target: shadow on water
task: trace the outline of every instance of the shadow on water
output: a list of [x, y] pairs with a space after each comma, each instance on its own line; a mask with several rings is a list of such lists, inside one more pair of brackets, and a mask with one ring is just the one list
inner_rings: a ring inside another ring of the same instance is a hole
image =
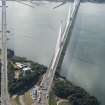
[[[85, 8], [86, 6], [84, 8], [80, 8], [80, 9], [73, 32], [68, 48], [65, 57], [62, 67], [62, 72], [61, 74], [65, 75], [67, 78], [75, 84], [76, 84], [82, 87], [87, 90], [90, 94], [96, 96], [99, 101], [100, 101], [101, 105], [105, 105], [105, 75], [104, 77], [105, 73], [105, 55], [104, 57], [105, 51], [105, 38], [104, 34], [105, 32], [103, 28], [105, 25], [103, 25], [104, 19], [103, 21], [102, 15], [104, 16], [102, 10], [103, 12], [103, 9], [100, 9], [100, 5], [98, 4], [97, 6], [93, 4], [90, 6], [91, 5], [87, 5], [87, 8]], [[102, 13], [101, 15], [101, 11]]]

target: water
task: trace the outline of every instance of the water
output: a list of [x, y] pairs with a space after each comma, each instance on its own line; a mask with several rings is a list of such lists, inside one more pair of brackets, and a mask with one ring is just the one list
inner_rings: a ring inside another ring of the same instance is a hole
[[[102, 105], [105, 105], [105, 75], [104, 77], [105, 71], [105, 55], [104, 57], [105, 51], [105, 10], [105, 4], [104, 4], [83, 3], [80, 8], [79, 11], [72, 37], [71, 38], [64, 60], [61, 72], [61, 74], [65, 76], [71, 81], [78, 85], [82, 86], [84, 88], [90, 93], [95, 96], [101, 101]], [[63, 25], [65, 22], [68, 8], [69, 4], [66, 4], [61, 7], [60, 7], [55, 10], [52, 9], [54, 6], [59, 4], [60, 3], [56, 3], [42, 2], [43, 3], [37, 2], [37, 5], [33, 8], [26, 5], [20, 4], [16, 2], [8, 2], [7, 15], [8, 30], [12, 31], [11, 32], [8, 36], [9, 38], [8, 43], [8, 47], [15, 50], [16, 55], [21, 56], [27, 57], [27, 58], [41, 63], [47, 65], [49, 64], [56, 44], [57, 36], [59, 31], [60, 21], [63, 20]]]
[[98, 98], [102, 103], [102, 105], [105, 105], [105, 75], [105, 55], [104, 57], [105, 51], [105, 21], [104, 16], [105, 18], [105, 13], [104, 8], [105, 10], [105, 4], [100, 4], [84, 3], [86, 4], [82, 4], [79, 11], [77, 20], [76, 21], [75, 27], [73, 31], [73, 35], [72, 36], [71, 41], [68, 47], [68, 50], [65, 57], [62, 69], [62, 74], [66, 76], [69, 80], [73, 81], [74, 83], [79, 85], [83, 87], [89, 92], [93, 95], [97, 96]]
[[58, 33], [59, 31], [60, 24], [60, 20], [65, 19], [66, 15], [67, 11], [66, 13], [67, 7], [63, 6], [63, 7], [56, 10], [51, 9], [60, 3], [54, 4], [56, 3], [43, 2], [43, 6], [42, 4], [38, 6], [35, 5], [35, 8], [32, 8], [26, 5], [21, 4], [17, 2], [8, 2], [7, 16], [8, 30], [12, 31], [10, 32], [12, 33], [7, 36], [11, 39], [8, 42], [9, 47], [15, 50], [16, 54], [17, 55], [27, 57], [27, 58], [44, 64], [47, 65], [50, 63], [51, 56], [55, 47]]

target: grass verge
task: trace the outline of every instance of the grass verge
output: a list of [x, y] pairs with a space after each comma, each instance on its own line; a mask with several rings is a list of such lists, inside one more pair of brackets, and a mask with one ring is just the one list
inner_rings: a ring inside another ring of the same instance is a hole
[[24, 95], [24, 99], [26, 104], [27, 102], [27, 105], [31, 105], [32, 103], [32, 98], [30, 94], [30, 91], [27, 91]]
[[21, 105], [19, 101], [19, 97], [17, 96], [16, 98], [12, 99], [12, 105]]
[[57, 105], [57, 102], [54, 94], [52, 93], [54, 92], [50, 92], [49, 95], [49, 105]]
[[62, 102], [60, 103], [58, 104], [60, 105], [72, 105], [68, 102]]

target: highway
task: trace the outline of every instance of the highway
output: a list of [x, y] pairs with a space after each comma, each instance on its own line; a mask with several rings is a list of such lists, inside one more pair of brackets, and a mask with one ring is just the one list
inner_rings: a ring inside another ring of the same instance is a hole
[[9, 97], [8, 90], [8, 86], [7, 71], [7, 38], [6, 34], [7, 34], [6, 19], [6, 0], [5, 0], [0, 1], [2, 2], [2, 47], [1, 56], [2, 54], [1, 59], [2, 66], [1, 69], [1, 105], [10, 105]]
[[69, 9], [68, 15], [65, 28], [63, 32], [62, 31], [62, 26], [61, 24], [60, 29], [57, 42], [54, 54], [48, 69], [46, 73], [43, 76], [43, 78], [40, 84], [39, 88], [38, 92], [39, 90], [39, 96], [38, 94], [36, 104], [39, 105], [48, 105], [48, 97], [52, 84], [56, 70], [59, 65], [60, 60], [64, 58], [65, 52], [67, 48], [67, 46], [71, 36], [73, 27], [74, 27], [74, 24], [76, 17], [80, 4], [80, 0], [74, 0], [74, 2], [73, 7], [71, 13], [70, 10], [70, 6]]

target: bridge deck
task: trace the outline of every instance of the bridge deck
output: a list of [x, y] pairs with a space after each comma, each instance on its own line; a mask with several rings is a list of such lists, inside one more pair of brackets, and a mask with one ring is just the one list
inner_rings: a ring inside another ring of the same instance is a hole
[[59, 42], [59, 47], [56, 49], [55, 48], [55, 52], [53, 58], [49, 67], [47, 71], [44, 75], [42, 81], [40, 85], [39, 92], [40, 90], [40, 102], [36, 104], [39, 105], [48, 105], [48, 96], [53, 80], [55, 73], [57, 68], [61, 66], [65, 53], [65, 52], [67, 48], [67, 46], [71, 36], [73, 27], [74, 27], [74, 24], [76, 17], [79, 7], [80, 3], [80, 0], [76, 1], [78, 0], [75, 0], [74, 3], [73, 8], [71, 13], [70, 14], [70, 9], [69, 7], [69, 12], [66, 24], [66, 26], [63, 33], [61, 33], [61, 37], [60, 40], [57, 41], [60, 41], [56, 43], [58, 44]]

